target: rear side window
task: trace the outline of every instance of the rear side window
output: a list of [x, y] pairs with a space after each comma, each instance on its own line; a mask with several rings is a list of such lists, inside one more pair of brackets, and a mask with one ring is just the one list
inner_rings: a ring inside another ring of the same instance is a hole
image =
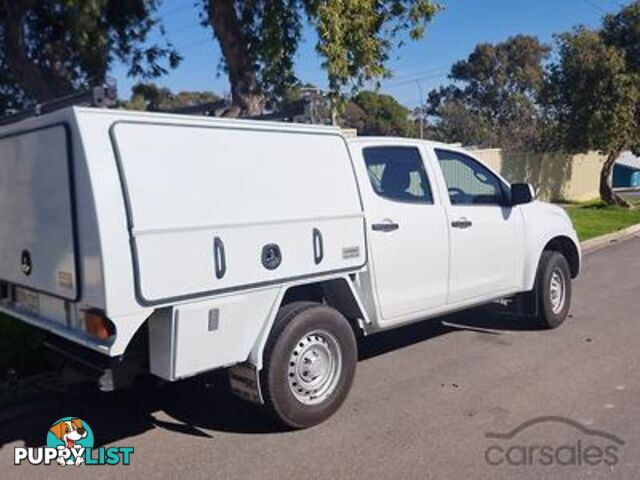
[[449, 197], [452, 205], [504, 205], [506, 196], [505, 188], [501, 180], [487, 168], [479, 162], [468, 156], [457, 152], [439, 149], [435, 149], [448, 190]]
[[381, 197], [395, 201], [411, 203], [432, 204], [433, 200], [431, 189], [418, 149], [411, 147], [371, 147], [363, 149], [363, 153], [369, 177], [374, 191]]

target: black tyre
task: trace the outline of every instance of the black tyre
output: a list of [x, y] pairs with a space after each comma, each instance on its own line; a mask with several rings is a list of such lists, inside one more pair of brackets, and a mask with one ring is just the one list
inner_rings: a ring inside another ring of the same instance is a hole
[[537, 310], [537, 321], [544, 328], [553, 329], [562, 324], [568, 315], [571, 303], [571, 275], [569, 265], [565, 257], [561, 253], [550, 251], [543, 251], [538, 268], [536, 284]]
[[281, 308], [265, 347], [263, 368], [261, 372], [261, 386], [266, 410], [280, 423], [291, 428], [302, 429], [321, 423], [337, 411], [344, 401], [352, 385], [357, 361], [357, 347], [354, 333], [348, 321], [335, 309], [314, 302], [295, 302]]

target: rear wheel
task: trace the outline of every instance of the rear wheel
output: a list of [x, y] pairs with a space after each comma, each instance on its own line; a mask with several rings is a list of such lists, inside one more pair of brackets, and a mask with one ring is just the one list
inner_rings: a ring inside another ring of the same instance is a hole
[[322, 422], [333, 414], [343, 403], [350, 389], [354, 377], [357, 358], [357, 347], [354, 333], [347, 320], [335, 309], [314, 302], [296, 302], [283, 307], [280, 311], [265, 347], [264, 367], [261, 373], [261, 386], [267, 411], [280, 423], [292, 428], [306, 428]]
[[536, 283], [537, 309], [538, 313], [537, 318], [539, 323], [542, 327], [551, 329], [557, 327], [564, 322], [569, 312], [571, 301], [571, 275], [569, 265], [565, 257], [561, 253], [550, 251], [544, 251], [541, 256]]

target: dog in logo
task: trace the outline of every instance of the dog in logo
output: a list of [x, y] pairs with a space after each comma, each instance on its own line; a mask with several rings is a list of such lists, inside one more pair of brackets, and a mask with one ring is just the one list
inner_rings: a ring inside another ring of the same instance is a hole
[[[82, 423], [82, 420], [78, 418], [73, 418], [67, 421], [62, 421], [54, 425], [50, 428], [50, 432], [58, 439], [64, 442], [66, 448], [71, 450], [77, 442], [87, 436], [87, 432]], [[78, 466], [84, 462], [84, 458], [81, 456], [76, 456], [75, 465]], [[57, 461], [62, 467], [66, 465], [64, 458], [59, 457]]]

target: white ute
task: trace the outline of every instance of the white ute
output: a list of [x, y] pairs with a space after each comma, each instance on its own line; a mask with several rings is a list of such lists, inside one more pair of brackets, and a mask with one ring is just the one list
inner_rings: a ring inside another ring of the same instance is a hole
[[50, 332], [49, 346], [97, 371], [101, 388], [114, 389], [147, 372], [171, 382], [211, 370], [229, 367], [231, 386], [237, 395], [264, 406], [277, 420], [290, 427], [303, 428], [322, 422], [339, 408], [351, 387], [357, 363], [357, 337], [508, 297], [542, 327], [555, 328], [567, 317], [571, 298], [571, 281], [580, 270], [580, 249], [574, 228], [563, 209], [534, 200], [529, 184], [510, 185], [464, 150], [444, 144], [401, 138], [344, 138], [338, 128], [72, 107], [0, 128], [0, 311]]

